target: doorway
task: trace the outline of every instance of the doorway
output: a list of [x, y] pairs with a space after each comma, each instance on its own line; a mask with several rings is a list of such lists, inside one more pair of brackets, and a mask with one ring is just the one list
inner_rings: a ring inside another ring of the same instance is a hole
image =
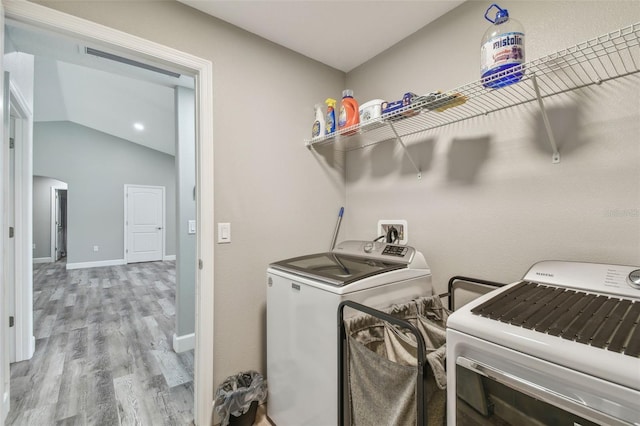
[[212, 65], [210, 61], [201, 59], [188, 54], [80, 19], [33, 3], [23, 2], [11, 2], [5, 5], [5, 12], [8, 18], [20, 23], [78, 38], [87, 42], [92, 42], [129, 56], [150, 60], [190, 73], [196, 80], [196, 149], [197, 179], [196, 190], [197, 210], [196, 219], [198, 224], [196, 237], [198, 266], [196, 273], [196, 297], [195, 404], [195, 424], [209, 424], [211, 417], [211, 402], [213, 398], [213, 327], [214, 323], [213, 300], [214, 276], [213, 272], [214, 244], [213, 240], [202, 235], [212, 235], [215, 221], [212, 214], [203, 215], [203, 212], [213, 212], [213, 192], [210, 185], [213, 180], [213, 124]]
[[61, 259], [66, 259], [67, 251], [66, 245], [67, 225], [67, 202], [68, 184], [54, 177], [36, 175], [32, 176], [32, 249], [33, 255], [32, 259], [34, 264], [53, 263]]
[[66, 259], [67, 253], [67, 198], [68, 190], [66, 189], [51, 187], [52, 192], [51, 197], [52, 201], [51, 206], [52, 212], [51, 217], [52, 221], [51, 226], [52, 230], [51, 235], [52, 246], [51, 251], [54, 263], [62, 259]]

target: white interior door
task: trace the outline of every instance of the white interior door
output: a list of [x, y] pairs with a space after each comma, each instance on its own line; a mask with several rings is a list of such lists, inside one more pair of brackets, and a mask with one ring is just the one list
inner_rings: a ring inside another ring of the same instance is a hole
[[[4, 424], [9, 408], [10, 395], [9, 352], [9, 324], [6, 306], [8, 297], [6, 293], [7, 287], [4, 275], [4, 260], [0, 264], [0, 294], [3, 298], [0, 302], [0, 399], [0, 423]], [[0, 105], [2, 109], [2, 118], [0, 121], [0, 136], [2, 139], [2, 150], [0, 150], [0, 164], [2, 168], [2, 173], [0, 173], [4, 181], [5, 171], [5, 147], [7, 143], [7, 126], [9, 115], [8, 106], [9, 90], [5, 91], [5, 83], [0, 86]], [[0, 204], [2, 207], [0, 210], [0, 223], [2, 223], [0, 231], [0, 239], [5, 245], [5, 230], [6, 228], [4, 191], [0, 191]], [[0, 58], [4, 58], [4, 5], [0, 2]], [[4, 67], [0, 59], [0, 76], [4, 76]]]
[[125, 185], [125, 256], [127, 263], [154, 261], [158, 261], [163, 259], [165, 228], [164, 224], [165, 188], [153, 186]]

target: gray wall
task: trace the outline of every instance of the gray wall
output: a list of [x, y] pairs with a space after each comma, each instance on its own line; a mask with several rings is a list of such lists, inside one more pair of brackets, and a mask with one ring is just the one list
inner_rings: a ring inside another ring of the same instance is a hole
[[[518, 107], [446, 127], [408, 141], [423, 168], [422, 179], [418, 181], [395, 144], [387, 143], [347, 155], [347, 228], [350, 238], [372, 238], [378, 219], [408, 219], [410, 244], [423, 251], [431, 266], [438, 292], [444, 291], [450, 276], [465, 275], [506, 282], [518, 280], [534, 262], [545, 259], [576, 260], [637, 265], [640, 258], [640, 146], [637, 139], [640, 133], [639, 74], [546, 100], [552, 126], [562, 156], [560, 165], [551, 164], [551, 152], [536, 103]], [[363, 102], [372, 98], [399, 99], [407, 90], [419, 93], [451, 89], [479, 79], [479, 42], [489, 23], [482, 18], [489, 2], [467, 2], [347, 75], [347, 84]], [[532, 60], [640, 20], [640, 4], [636, 1], [595, 2], [507, 1], [499, 3], [525, 26], [527, 60]]]
[[[166, 187], [166, 255], [175, 254], [175, 157], [69, 122], [39, 122], [34, 124], [33, 171], [34, 175], [50, 176], [68, 183], [68, 210], [67, 263], [76, 263], [124, 259], [124, 184], [154, 185]], [[94, 244], [100, 247], [98, 252], [93, 251]]]
[[202, 214], [214, 215], [216, 222], [231, 222], [232, 243], [216, 246], [215, 261], [215, 322], [214, 373], [216, 386], [230, 374], [249, 369], [266, 370], [265, 350], [266, 268], [270, 262], [301, 254], [326, 250], [329, 246], [339, 207], [344, 204], [344, 181], [339, 157], [328, 149], [319, 155], [305, 148], [302, 140], [310, 135], [313, 118], [313, 105], [332, 95], [337, 96], [344, 87], [344, 74], [176, 2], [51, 1], [42, 4], [211, 60], [213, 64], [214, 130], [213, 142], [215, 153], [215, 180], [201, 190], [215, 194], [215, 211]]
[[67, 189], [67, 184], [58, 180], [41, 176], [33, 176], [33, 243], [35, 246], [33, 253], [33, 259], [44, 258], [52, 258], [51, 247], [51, 188], [56, 188]]
[[195, 94], [193, 90], [180, 87], [175, 90], [176, 110], [176, 156], [177, 188], [176, 192], [177, 202], [176, 244], [177, 248], [176, 271], [177, 278], [176, 299], [176, 335], [181, 337], [195, 332], [195, 281], [196, 259], [196, 234], [188, 234], [188, 220], [196, 220], [196, 202], [194, 198], [194, 190], [196, 183], [195, 168], [196, 164], [195, 143]]

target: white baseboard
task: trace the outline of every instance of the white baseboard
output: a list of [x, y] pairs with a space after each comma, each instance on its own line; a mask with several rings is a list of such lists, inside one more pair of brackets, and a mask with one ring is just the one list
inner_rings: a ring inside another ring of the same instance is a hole
[[175, 261], [176, 259], [176, 255], [166, 255], [163, 257], [163, 261]]
[[28, 340], [27, 348], [23, 348], [19, 351], [16, 347], [16, 362], [30, 360], [33, 356], [35, 352], [35, 336], [32, 335]]
[[180, 336], [173, 335], [173, 349], [176, 353], [185, 352], [195, 348], [195, 333], [191, 333], [186, 335]]
[[44, 257], [40, 258], [33, 258], [33, 262], [34, 264], [43, 263], [53, 263], [53, 259], [50, 257]]
[[69, 263], [66, 264], [66, 270], [88, 268], [109, 266], [124, 265], [126, 264], [125, 259], [116, 259], [112, 260], [98, 261], [91, 262]]

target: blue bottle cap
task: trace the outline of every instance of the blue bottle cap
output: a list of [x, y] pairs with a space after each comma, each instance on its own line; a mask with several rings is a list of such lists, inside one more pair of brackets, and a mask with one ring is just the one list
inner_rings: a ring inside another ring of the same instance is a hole
[[500, 9], [496, 14], [495, 24], [501, 24], [507, 21], [509, 18], [508, 10], [506, 9]]
[[[500, 8], [497, 4], [494, 3], [487, 9], [485, 15], [484, 14], [485, 19], [494, 24], [501, 24], [507, 21], [508, 21], [509, 17], [508, 11], [509, 10]], [[494, 8], [498, 9], [497, 10], [495, 20], [493, 20], [488, 16], [490, 11]]]

